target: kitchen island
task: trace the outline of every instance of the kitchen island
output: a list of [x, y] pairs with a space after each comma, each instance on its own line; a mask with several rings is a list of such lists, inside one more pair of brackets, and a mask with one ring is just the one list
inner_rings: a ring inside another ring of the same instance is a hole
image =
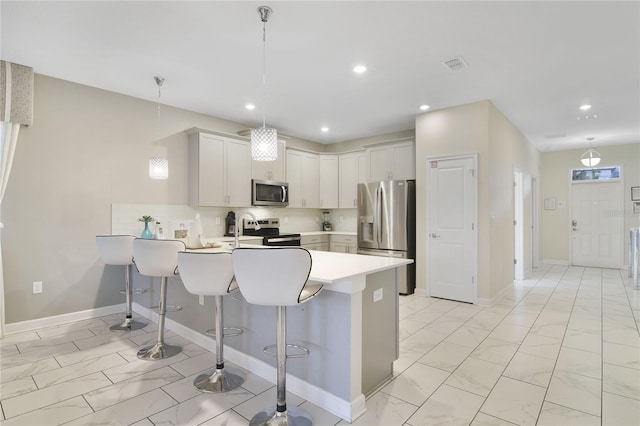
[[[394, 360], [399, 356], [397, 270], [412, 262], [411, 260], [317, 251], [311, 251], [312, 267], [309, 280], [325, 284], [323, 291], [309, 302], [299, 307], [290, 307], [287, 311], [287, 342], [309, 348], [309, 357], [300, 359], [292, 358], [287, 361], [287, 390], [348, 421], [352, 421], [366, 411], [365, 396], [371, 394], [392, 377]], [[225, 339], [225, 359], [275, 384], [275, 359], [262, 351], [264, 347], [275, 343], [276, 308], [248, 304], [239, 294], [223, 298], [225, 327], [242, 327], [243, 334]], [[214, 347], [213, 341], [201, 333], [213, 324], [212, 306], [198, 306], [196, 296], [191, 296], [190, 300], [178, 300], [186, 309], [166, 322], [168, 328], [210, 349]], [[136, 304], [138, 313], [144, 313], [145, 309]]]

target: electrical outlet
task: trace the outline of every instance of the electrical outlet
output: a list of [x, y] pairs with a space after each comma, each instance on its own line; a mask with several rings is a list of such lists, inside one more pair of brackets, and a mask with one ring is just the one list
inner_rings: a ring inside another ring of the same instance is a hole
[[33, 282], [33, 294], [41, 294], [43, 291], [43, 282], [41, 281], [35, 281], [37, 282]]
[[382, 288], [375, 290], [373, 293], [373, 302], [377, 302], [383, 299], [383, 289]]
[[204, 305], [204, 295], [199, 295], [199, 303], [200, 305]]
[[221, 223], [221, 218], [217, 216], [216, 218], [215, 216], [215, 223], [216, 225], [220, 225]]
[[289, 222], [289, 218], [290, 217], [286, 216], [284, 218], [284, 223], [288, 223]]

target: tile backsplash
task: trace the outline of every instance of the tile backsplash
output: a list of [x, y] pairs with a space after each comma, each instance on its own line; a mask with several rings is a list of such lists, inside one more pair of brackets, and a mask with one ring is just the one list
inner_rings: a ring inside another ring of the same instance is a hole
[[[187, 205], [169, 204], [127, 204], [113, 203], [111, 212], [112, 234], [130, 234], [138, 236], [144, 228], [144, 224], [137, 220], [143, 216], [147, 215], [157, 218], [166, 231], [170, 220], [192, 220], [199, 212], [205, 237], [219, 237], [224, 235], [225, 218], [229, 211], [234, 211], [237, 215], [247, 212], [251, 213], [257, 218], [276, 217], [280, 218], [280, 226], [281, 232], [299, 232], [320, 231], [322, 223], [322, 212], [327, 210], [313, 209], [266, 208], [261, 207], [247, 208], [207, 207], [192, 207]], [[335, 231], [356, 232], [356, 209], [335, 209], [331, 211], [330, 220]], [[150, 226], [151, 232], [156, 233], [155, 226]]]

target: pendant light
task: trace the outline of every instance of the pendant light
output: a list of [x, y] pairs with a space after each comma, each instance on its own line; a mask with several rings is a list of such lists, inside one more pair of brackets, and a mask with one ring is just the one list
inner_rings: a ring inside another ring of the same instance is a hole
[[581, 157], [581, 163], [585, 166], [589, 167], [593, 167], [599, 164], [601, 160], [601, 156], [599, 152], [591, 148], [592, 141], [596, 138], [591, 137], [586, 139], [589, 141], [589, 148]]
[[[168, 159], [159, 157], [153, 157], [149, 159], [149, 178], [156, 180], [164, 180], [168, 179]], [[158, 88], [157, 115], [156, 126], [159, 126], [160, 118], [160, 106], [161, 88], [165, 80], [164, 77], [158, 76], [154, 76], [154, 80]]]
[[276, 129], [266, 127], [266, 23], [272, 13], [272, 9], [266, 6], [260, 6], [257, 10], [263, 25], [263, 73], [262, 77], [263, 99], [263, 120], [262, 127], [251, 129], [251, 151], [253, 160], [262, 161], [275, 161], [277, 158], [277, 133]]

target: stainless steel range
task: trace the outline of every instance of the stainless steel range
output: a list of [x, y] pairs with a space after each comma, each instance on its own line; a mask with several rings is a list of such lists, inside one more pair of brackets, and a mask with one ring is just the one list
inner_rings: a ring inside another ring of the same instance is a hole
[[247, 219], [243, 219], [243, 235], [247, 236], [259, 236], [263, 237], [263, 245], [268, 246], [301, 246], [301, 238], [300, 234], [281, 234], [279, 228], [280, 223], [278, 218], [266, 218], [257, 220]]

